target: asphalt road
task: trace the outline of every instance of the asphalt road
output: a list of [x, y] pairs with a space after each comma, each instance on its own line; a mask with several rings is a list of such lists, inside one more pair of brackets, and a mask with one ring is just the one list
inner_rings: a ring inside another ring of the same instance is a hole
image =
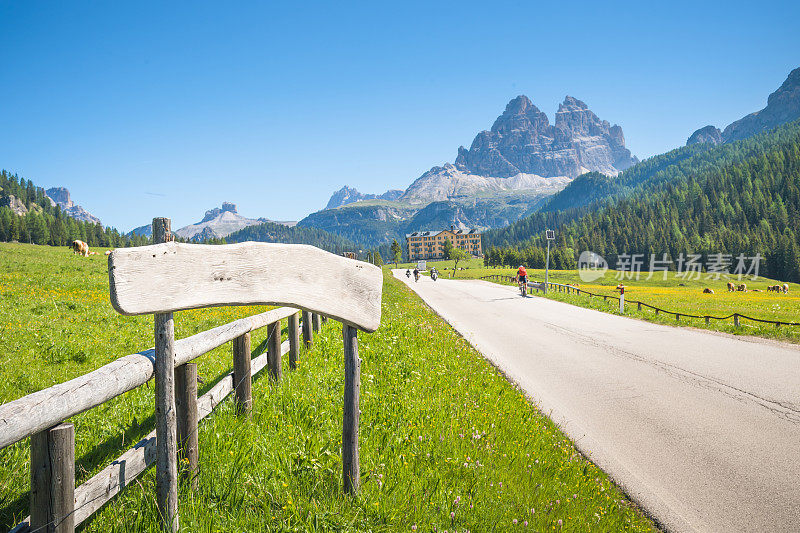
[[665, 529], [672, 531], [800, 531], [800, 348], [791, 344], [664, 326], [595, 311], [537, 297], [522, 298], [516, 288], [480, 281], [408, 280], [404, 271], [394, 271], [436, 311], [546, 411], [578, 445], [579, 449], [602, 468]]

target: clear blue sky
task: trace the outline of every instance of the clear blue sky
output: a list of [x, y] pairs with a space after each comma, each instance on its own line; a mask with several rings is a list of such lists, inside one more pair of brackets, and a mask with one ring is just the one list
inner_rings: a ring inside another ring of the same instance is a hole
[[406, 187], [431, 166], [454, 160], [459, 145], [469, 146], [476, 132], [489, 127], [511, 97], [525, 93], [552, 119], [558, 103], [568, 94], [584, 100], [599, 117], [621, 125], [629, 147], [640, 159], [682, 145], [694, 129], [707, 124], [724, 125], [765, 105], [767, 97], [800, 62], [799, 2], [429, 2], [300, 3], [188, 2], [0, 2], [0, 166], [46, 186], [68, 186], [75, 200], [108, 224], [127, 231], [158, 216], [170, 216], [175, 228], [199, 220], [205, 210], [232, 200], [246, 216], [296, 220], [324, 206], [332, 191], [347, 183], [366, 193]]

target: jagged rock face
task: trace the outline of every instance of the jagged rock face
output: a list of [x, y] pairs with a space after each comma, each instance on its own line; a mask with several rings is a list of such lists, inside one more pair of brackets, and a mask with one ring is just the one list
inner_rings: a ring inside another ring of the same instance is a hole
[[357, 189], [346, 186], [333, 193], [326, 206], [325, 209], [332, 209], [360, 201], [365, 200], [379, 199], [392, 201], [398, 199], [404, 192], [400, 190], [390, 190], [380, 195], [374, 194], [368, 194], [360, 193]]
[[[734, 142], [772, 129], [785, 123], [800, 119], [800, 68], [793, 69], [787, 78], [779, 88], [769, 96], [767, 105], [764, 109], [750, 114], [730, 124], [720, 133], [718, 129], [713, 126], [707, 126], [696, 131], [688, 138], [687, 145], [702, 142], [707, 142], [715, 144]], [[715, 143], [712, 139], [718, 139]]]
[[68, 216], [82, 222], [88, 222], [94, 224], [101, 224], [100, 219], [72, 201], [69, 190], [63, 187], [56, 187], [45, 190], [47, 196], [51, 201], [60, 206], [62, 211]]
[[532, 174], [544, 177], [562, 176], [572, 178], [588, 171], [597, 171], [614, 176], [639, 161], [624, 146], [624, 136], [620, 127], [601, 120], [580, 100], [567, 96], [557, 111], [554, 125], [550, 124], [546, 115], [541, 111], [525, 96], [519, 96], [510, 102], [503, 113], [495, 122], [490, 131], [479, 132], [469, 149], [460, 148], [454, 165], [463, 172], [476, 175], [505, 178], [521, 174]]
[[234, 232], [249, 226], [263, 223], [268, 220], [262, 218], [256, 219], [251, 219], [238, 214], [235, 203], [224, 202], [220, 208], [216, 208], [206, 211], [204, 217], [200, 222], [175, 230], [175, 234], [183, 238], [194, 240], [202, 240], [205, 238], [219, 238], [224, 237]]
[[203, 219], [202, 218], [201, 223], [210, 221], [215, 218], [219, 216], [222, 212], [230, 212], [235, 214], [237, 213], [237, 209], [235, 204], [228, 202], [223, 202], [221, 208], [214, 208], [205, 212]]
[[64, 209], [71, 207], [74, 205], [73, 201], [71, 200], [70, 193], [68, 189], [63, 187], [56, 187], [45, 190], [45, 194]]
[[717, 145], [722, 143], [722, 135], [720, 130], [714, 126], [709, 125], [695, 131], [687, 140], [687, 145], [708, 143], [707, 144]]
[[726, 143], [746, 138], [771, 129], [780, 125], [800, 118], [800, 68], [796, 68], [789, 75], [781, 87], [769, 96], [767, 105], [764, 109], [748, 115], [728, 125], [721, 135]]
[[13, 213], [19, 216], [22, 216], [28, 213], [28, 210], [24, 203], [20, 199], [13, 195], [8, 195], [6, 196], [0, 197], [0, 207], [6, 207], [10, 208]]

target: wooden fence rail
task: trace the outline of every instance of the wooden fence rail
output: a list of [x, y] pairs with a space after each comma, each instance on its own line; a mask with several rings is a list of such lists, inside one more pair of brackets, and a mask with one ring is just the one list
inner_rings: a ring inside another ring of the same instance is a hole
[[[71, 532], [152, 464], [156, 463], [157, 502], [164, 530], [173, 532], [179, 529], [177, 506], [177, 476], [185, 474], [196, 488], [198, 457], [197, 426], [227, 395], [234, 393], [238, 413], [246, 416], [252, 407], [251, 377], [267, 367], [272, 381], [282, 379], [282, 355], [289, 353], [289, 367], [295, 369], [300, 345], [300, 313], [305, 346], [313, 347], [313, 336], [329, 316], [343, 322], [345, 376], [342, 461], [344, 491], [354, 492], [358, 489], [360, 469], [358, 455], [360, 363], [356, 330], [373, 331], [379, 326], [382, 274], [379, 268], [337, 256], [308, 246], [253, 243], [220, 246], [186, 245], [172, 242], [169, 219], [153, 219], [154, 246], [115, 250], [109, 257], [110, 298], [115, 309], [124, 314], [154, 314], [155, 348], [125, 356], [90, 373], [0, 406], [0, 449], [31, 436], [31, 515], [11, 531]], [[74, 484], [74, 425], [62, 423], [70, 417], [100, 405], [147, 382], [155, 377], [156, 429], [95, 476], [76, 488]], [[175, 340], [173, 311], [210, 306], [241, 305], [291, 305], [232, 322], [180, 340]], [[198, 399], [195, 358], [232, 340], [233, 344], [233, 370]], [[250, 332], [268, 326], [267, 352], [251, 360]], [[281, 322], [288, 318], [288, 340], [281, 342]], [[178, 457], [185, 459], [179, 472]]]
[[[637, 300], [629, 300], [623, 296], [607, 295], [595, 293], [571, 285], [548, 282], [547, 287], [558, 292], [595, 297], [602, 297], [604, 301], [613, 300], [621, 303], [620, 308], [623, 312], [625, 304], [636, 304], [639, 312], [644, 307], [654, 310], [656, 315], [662, 313], [675, 316], [676, 321], [680, 321], [681, 317], [687, 318], [704, 319], [705, 323], [709, 324], [711, 320], [726, 320], [733, 319], [733, 323], [736, 328], [741, 327], [741, 319], [746, 319], [758, 323], [772, 324], [776, 327], [785, 326], [800, 326], [800, 322], [776, 321], [756, 318], [740, 313], [733, 313], [726, 316], [696, 315], [666, 310]], [[492, 274], [479, 279], [498, 282], [515, 282], [517, 278], [513, 276]], [[545, 282], [529, 282], [528, 286], [531, 290], [544, 291]]]

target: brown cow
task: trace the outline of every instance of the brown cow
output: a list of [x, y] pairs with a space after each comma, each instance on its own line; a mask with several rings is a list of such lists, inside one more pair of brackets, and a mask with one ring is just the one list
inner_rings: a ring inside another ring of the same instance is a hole
[[72, 247], [73, 253], [77, 253], [84, 257], [88, 257], [89, 253], [89, 248], [88, 244], [80, 240], [74, 240], [71, 245]]
[[746, 284], [742, 283], [736, 287], [736, 290], [740, 292], [747, 292], [747, 288]]
[[782, 288], [784, 294], [788, 294], [789, 290], [789, 285], [786, 283], [785, 283]]
[[706, 294], [714, 294], [714, 290], [710, 288], [707, 287], [703, 289], [703, 293]]
[[735, 291], [735, 287], [734, 283], [730, 282], [728, 282], [727, 285], [728, 292], [733, 292]]

